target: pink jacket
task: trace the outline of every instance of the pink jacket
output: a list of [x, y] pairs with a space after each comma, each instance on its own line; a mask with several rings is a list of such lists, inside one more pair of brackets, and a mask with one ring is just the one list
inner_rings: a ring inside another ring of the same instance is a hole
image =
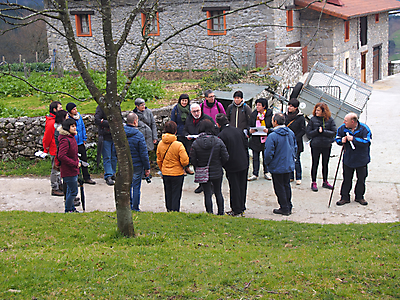
[[215, 100], [214, 104], [211, 108], [207, 106], [206, 101], [205, 99], [204, 102], [200, 104], [200, 106], [202, 110], [203, 113], [209, 116], [216, 122], [216, 120], [215, 118], [218, 113], [221, 113], [226, 114], [225, 110], [222, 104]]

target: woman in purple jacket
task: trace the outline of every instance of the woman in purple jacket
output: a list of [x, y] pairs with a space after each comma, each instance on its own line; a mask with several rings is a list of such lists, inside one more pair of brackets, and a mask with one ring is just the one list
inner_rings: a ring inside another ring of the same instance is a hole
[[74, 205], [74, 200], [78, 193], [78, 186], [77, 179], [78, 177], [80, 164], [78, 156], [78, 146], [75, 138], [76, 132], [76, 123], [74, 119], [67, 119], [62, 123], [62, 127], [58, 129], [60, 133], [58, 138], [59, 142], [58, 155], [58, 159], [61, 164], [60, 169], [64, 184], [67, 186], [66, 193], [65, 209], [65, 213], [74, 212], [78, 212]]

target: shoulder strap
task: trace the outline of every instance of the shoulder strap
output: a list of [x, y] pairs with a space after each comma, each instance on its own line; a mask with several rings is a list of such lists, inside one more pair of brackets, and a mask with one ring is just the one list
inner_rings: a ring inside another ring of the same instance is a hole
[[295, 120], [294, 118], [286, 127], [289, 127]]
[[163, 162], [165, 158], [168, 151], [171, 146], [175, 141], [171, 143], [164, 154], [163, 158]]
[[215, 101], [216, 105], [217, 105], [218, 113], [221, 113], [219, 105], [219, 103], [216, 99]]
[[212, 148], [209, 159], [207, 164], [207, 168], [210, 164], [211, 160], [215, 145], [212, 147]]

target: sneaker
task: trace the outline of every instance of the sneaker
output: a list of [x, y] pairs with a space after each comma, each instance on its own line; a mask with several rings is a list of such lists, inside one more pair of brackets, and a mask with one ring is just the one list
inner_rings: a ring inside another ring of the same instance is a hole
[[338, 201], [337, 200], [336, 205], [341, 206], [345, 204], [350, 203], [350, 200], [348, 200], [342, 199]]
[[312, 191], [317, 192], [318, 190], [318, 188], [316, 182], [312, 182], [311, 187]]
[[51, 194], [53, 196], [64, 196], [64, 194], [62, 190], [60, 190], [52, 189]]
[[355, 202], [357, 202], [361, 204], [362, 205], [368, 205], [368, 202], [364, 199], [355, 199]]
[[283, 215], [288, 216], [292, 213], [288, 211], [284, 211], [280, 208], [278, 209], [274, 209], [273, 212], [275, 214], [279, 214]]
[[301, 180], [296, 180], [296, 185], [301, 185]]
[[270, 173], [265, 173], [264, 176], [265, 179], [268, 180], [272, 180], [272, 177]]
[[230, 211], [225, 214], [233, 217], [244, 217], [244, 212], [238, 213], [233, 212], [235, 211]]
[[89, 178], [90, 179], [86, 179], [85, 178], [84, 183], [92, 185], [95, 185], [97, 183], [95, 181]]
[[195, 190], [194, 192], [198, 194], [199, 193], [203, 192], [203, 188], [200, 184]]
[[107, 177], [105, 180], [107, 185], [112, 186], [116, 183], [114, 181], [111, 177]]
[[258, 179], [258, 176], [254, 175], [253, 175], [249, 177], [248, 176], [248, 181], [254, 181]]
[[333, 188], [334, 187], [330, 184], [329, 183], [328, 181], [324, 181], [322, 185], [323, 188], [326, 188], [332, 190]]

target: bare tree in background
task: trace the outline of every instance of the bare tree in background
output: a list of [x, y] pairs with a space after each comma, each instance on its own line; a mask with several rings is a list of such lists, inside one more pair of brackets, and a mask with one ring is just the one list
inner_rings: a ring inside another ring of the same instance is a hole
[[[163, 5], [168, 5], [168, 1], [148, 0], [139, 0], [132, 6], [124, 21], [122, 34], [116, 36], [113, 30], [112, 17], [113, 2], [109, 0], [92, 1], [91, 9], [97, 10], [102, 17], [102, 32], [104, 44], [102, 52], [96, 52], [81, 44], [76, 39], [68, 8], [68, 2], [64, 0], [47, 0], [47, 4], [42, 11], [19, 5], [6, 2], [0, 3], [0, 18], [10, 25], [16, 28], [42, 20], [61, 35], [67, 42], [70, 53], [75, 66], [79, 72], [92, 96], [107, 115], [118, 158], [118, 172], [114, 189], [118, 228], [125, 236], [134, 236], [134, 230], [130, 205], [130, 188], [133, 171], [131, 156], [123, 125], [123, 121], [120, 111], [120, 105], [126, 95], [132, 81], [152, 54], [165, 43], [170, 42], [174, 37], [187, 30], [199, 26], [206, 29], [207, 18], [193, 21], [184, 19], [183, 25], [167, 35], [156, 40], [148, 34], [150, 25], [156, 14], [161, 1]], [[137, 45], [137, 52], [132, 54], [132, 62], [128, 74], [128, 79], [123, 90], [119, 92], [117, 88], [117, 59], [119, 51], [127, 42], [127, 37], [132, 33], [133, 23], [142, 11], [146, 11], [146, 22], [139, 32], [133, 32], [140, 37], [140, 41]], [[101, 90], [94, 82], [82, 57], [82, 50], [89, 51], [103, 60], [106, 67], [106, 90]], [[241, 2], [241, 7], [224, 13], [227, 14], [234, 14], [246, 9], [256, 9], [259, 5], [271, 5], [274, 0]], [[26, 12], [23, 17], [13, 17], [10, 13], [19, 10]], [[55, 20], [62, 25], [62, 31], [53, 25]], [[243, 24], [244, 28], [252, 24]]]

